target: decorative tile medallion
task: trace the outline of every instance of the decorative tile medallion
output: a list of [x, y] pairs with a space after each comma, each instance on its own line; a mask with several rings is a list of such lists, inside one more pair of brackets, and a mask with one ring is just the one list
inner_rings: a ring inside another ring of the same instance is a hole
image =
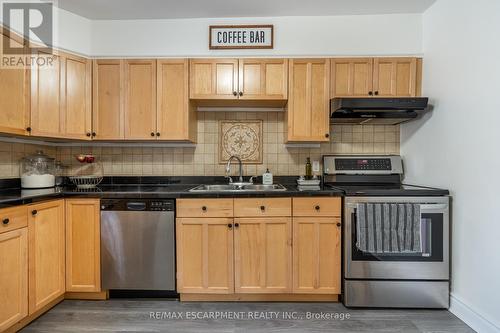
[[226, 163], [230, 157], [230, 156], [235, 155], [241, 158], [242, 162], [246, 164], [262, 164], [263, 137], [262, 126], [262, 120], [253, 120], [237, 121], [221, 120], [219, 123], [220, 127], [219, 136], [220, 134], [219, 147], [219, 163]]

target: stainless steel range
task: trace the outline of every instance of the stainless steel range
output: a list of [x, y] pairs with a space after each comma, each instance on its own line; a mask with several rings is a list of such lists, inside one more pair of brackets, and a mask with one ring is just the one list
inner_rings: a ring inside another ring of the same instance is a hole
[[401, 156], [323, 156], [325, 182], [325, 186], [340, 189], [347, 194], [344, 201], [343, 258], [343, 282], [344, 304], [349, 307], [444, 308], [449, 308], [449, 199], [447, 190], [402, 184], [403, 170]]

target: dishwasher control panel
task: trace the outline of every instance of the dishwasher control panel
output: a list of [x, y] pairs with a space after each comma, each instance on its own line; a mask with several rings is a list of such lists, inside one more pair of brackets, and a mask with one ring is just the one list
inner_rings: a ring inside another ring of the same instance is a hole
[[101, 200], [101, 211], [175, 211], [175, 201], [170, 199], [171, 200], [144, 199], [108, 199], [104, 200]]

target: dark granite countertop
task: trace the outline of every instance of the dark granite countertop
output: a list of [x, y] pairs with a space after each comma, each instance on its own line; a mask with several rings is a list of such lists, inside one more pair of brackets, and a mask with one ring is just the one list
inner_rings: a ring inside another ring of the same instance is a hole
[[299, 190], [295, 182], [296, 177], [275, 177], [275, 182], [284, 185], [287, 191], [265, 191], [244, 192], [238, 193], [230, 192], [195, 193], [188, 190], [202, 184], [224, 184], [228, 181], [222, 177], [106, 177], [98, 188], [87, 190], [80, 190], [71, 185], [49, 189], [31, 190], [21, 190], [17, 184], [16, 180], [0, 180], [0, 208], [30, 203], [50, 199], [70, 197], [117, 198], [145, 198], [159, 199], [190, 198], [267, 197], [328, 196], [343, 196], [343, 191], [334, 189], [321, 187], [317, 190]]

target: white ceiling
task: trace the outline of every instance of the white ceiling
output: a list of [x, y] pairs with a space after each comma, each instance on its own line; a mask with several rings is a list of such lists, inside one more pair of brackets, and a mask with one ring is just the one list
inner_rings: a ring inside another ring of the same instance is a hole
[[131, 19], [165, 19], [188, 18], [255, 17], [292, 16], [368, 15], [375, 14], [422, 13], [437, 0], [58, 0], [58, 7], [93, 20], [114, 19], [118, 20]]

